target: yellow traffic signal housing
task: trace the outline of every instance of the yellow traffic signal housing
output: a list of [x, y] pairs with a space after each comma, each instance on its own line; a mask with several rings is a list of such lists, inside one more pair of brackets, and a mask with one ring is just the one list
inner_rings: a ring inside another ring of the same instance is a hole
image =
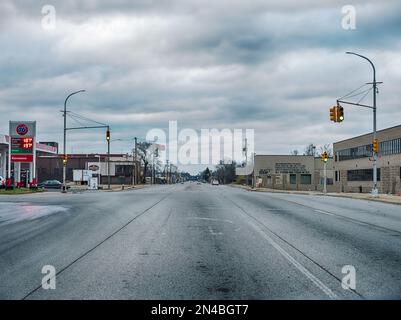
[[344, 108], [342, 106], [338, 106], [337, 109], [337, 120], [338, 122], [342, 122], [344, 119]]
[[323, 152], [321, 156], [321, 160], [324, 162], [327, 162], [328, 160], [328, 156], [326, 151], [324, 152]]
[[338, 106], [332, 106], [334, 107], [330, 108], [330, 120], [334, 122], [342, 122], [344, 119], [344, 109], [342, 106], [336, 105]]
[[374, 153], [378, 153], [379, 151], [379, 143], [378, 139], [374, 139], [372, 144], [373, 148], [372, 149]]
[[66, 166], [68, 158], [67, 154], [64, 154], [63, 157], [63, 165]]
[[331, 108], [330, 109], [330, 120], [334, 122], [337, 122], [337, 109], [336, 109], [337, 107], [335, 106]]

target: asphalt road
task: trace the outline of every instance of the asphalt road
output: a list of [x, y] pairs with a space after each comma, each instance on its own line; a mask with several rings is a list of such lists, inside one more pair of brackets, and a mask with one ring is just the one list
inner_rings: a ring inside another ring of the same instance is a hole
[[[0, 299], [378, 299], [401, 299], [401, 206], [353, 199], [318, 196], [259, 193], [226, 186], [199, 185], [194, 182], [170, 186], [158, 186], [122, 192], [90, 192], [75, 194], [48, 193], [23, 196], [0, 196]], [[53, 265], [57, 272], [55, 290], [46, 290], [41, 287], [43, 265]], [[347, 265], [355, 267], [355, 290], [343, 289], [341, 283], [343, 277], [342, 268]]]

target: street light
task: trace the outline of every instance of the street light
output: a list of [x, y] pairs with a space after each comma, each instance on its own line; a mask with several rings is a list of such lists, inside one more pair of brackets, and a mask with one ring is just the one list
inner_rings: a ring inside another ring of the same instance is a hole
[[74, 92], [67, 96], [64, 103], [64, 110], [63, 114], [64, 118], [64, 128], [63, 147], [63, 177], [62, 192], [65, 193], [66, 193], [66, 169], [67, 163], [66, 144], [66, 135], [67, 129], [66, 124], [67, 106], [67, 102], [70, 97], [76, 94], [83, 92], [85, 92], [85, 90], [81, 90]]
[[[369, 62], [373, 70], [373, 83], [372, 81], [373, 89], [373, 141], [376, 141], [377, 137], [376, 126], [376, 97], [377, 89], [376, 74], [376, 70], [374, 65], [372, 61], [366, 57], [357, 53], [351, 52], [346, 52], [346, 54], [349, 54], [357, 56], [366, 60]], [[377, 178], [377, 162], [378, 154], [377, 150], [372, 150], [373, 152], [373, 184], [372, 195], [376, 197], [377, 195], [378, 197]]]

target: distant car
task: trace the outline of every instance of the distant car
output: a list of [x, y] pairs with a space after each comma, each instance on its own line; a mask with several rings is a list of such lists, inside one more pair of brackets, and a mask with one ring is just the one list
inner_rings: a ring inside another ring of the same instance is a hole
[[212, 180], [212, 185], [219, 185], [219, 181], [217, 180]]
[[[60, 181], [56, 180], [48, 180], [38, 184], [39, 189], [40, 188], [51, 189], [61, 189], [62, 187], [62, 183]], [[67, 190], [68, 189], [71, 187], [67, 186]]]

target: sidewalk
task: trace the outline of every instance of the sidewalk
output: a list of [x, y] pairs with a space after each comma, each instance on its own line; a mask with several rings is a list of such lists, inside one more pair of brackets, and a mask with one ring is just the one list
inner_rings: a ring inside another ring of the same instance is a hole
[[117, 192], [130, 190], [135, 189], [141, 189], [145, 187], [147, 185], [134, 185], [136, 186], [130, 185], [110, 185], [110, 189], [108, 189], [108, 185], [104, 185], [99, 185], [100, 189], [95, 190], [91, 190], [87, 188], [89, 187], [85, 185], [70, 185], [70, 187], [69, 191], [74, 192], [96, 192], [100, 191], [107, 192]]
[[110, 185], [110, 189], [108, 189], [108, 185], [101, 185], [99, 186], [103, 188], [98, 190], [100, 191], [111, 192], [125, 191], [135, 189], [141, 189], [147, 186], [148, 185], [139, 184], [141, 185]]
[[334, 197], [342, 197], [356, 199], [374, 201], [382, 202], [401, 205], [401, 196], [397, 195], [380, 194], [377, 198], [368, 193], [334, 193], [332, 192], [324, 194], [323, 192], [319, 191], [307, 191], [285, 190], [281, 190], [265, 188], [252, 188], [248, 186], [238, 185], [232, 184], [229, 186], [245, 189], [249, 191], [261, 192], [274, 193], [295, 194], [312, 195], [324, 195]]

